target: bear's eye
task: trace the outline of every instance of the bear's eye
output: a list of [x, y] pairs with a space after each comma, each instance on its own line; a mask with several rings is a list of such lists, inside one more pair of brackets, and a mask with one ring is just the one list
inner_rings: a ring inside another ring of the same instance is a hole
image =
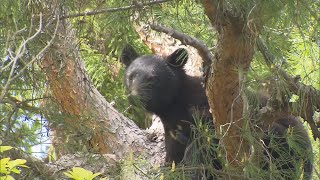
[[128, 78], [130, 82], [137, 76], [137, 73], [134, 73], [130, 74]]
[[158, 84], [159, 86], [160, 81], [159, 76], [151, 76], [151, 80], [153, 83], [154, 84]]
[[132, 81], [133, 77], [132, 73], [128, 78], [129, 81]]
[[147, 81], [152, 81], [154, 77], [155, 76], [150, 75], [152, 76], [147, 76], [146, 80], [147, 78]]

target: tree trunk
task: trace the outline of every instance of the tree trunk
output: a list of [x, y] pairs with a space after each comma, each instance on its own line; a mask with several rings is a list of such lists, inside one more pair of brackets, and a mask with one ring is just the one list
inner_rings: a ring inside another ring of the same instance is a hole
[[227, 153], [226, 156], [228, 162], [233, 165], [239, 165], [243, 162], [244, 158], [248, 157], [248, 145], [243, 138], [242, 135], [244, 125], [243, 114], [246, 104], [244, 103], [242, 95], [245, 76], [248, 69], [254, 53], [254, 44], [255, 38], [241, 18], [236, 17], [227, 11], [222, 9], [216, 1], [206, 0], [202, 2], [205, 12], [213, 26], [217, 29], [218, 35], [217, 50], [216, 48], [215, 59], [211, 67], [211, 74], [208, 75], [207, 86], [207, 95], [209, 99], [209, 103], [215, 120], [215, 127], [218, 133], [222, 136], [221, 139]]
[[147, 138], [145, 131], [140, 129], [130, 120], [125, 117], [114, 109], [97, 90], [90, 81], [86, 72], [83, 61], [80, 56], [79, 49], [75, 33], [67, 19], [60, 22], [57, 32], [56, 38], [51, 47], [44, 55], [41, 63], [42, 69], [46, 75], [53, 101], [58, 105], [59, 112], [65, 116], [61, 118], [50, 116], [49, 120], [51, 125], [52, 130], [54, 130], [54, 140], [53, 144], [59, 155], [86, 150], [96, 153], [115, 153], [121, 158], [129, 152], [135, 151], [139, 154], [146, 151], [148, 158], [160, 156], [161, 152], [160, 147], [154, 142], [150, 142]]

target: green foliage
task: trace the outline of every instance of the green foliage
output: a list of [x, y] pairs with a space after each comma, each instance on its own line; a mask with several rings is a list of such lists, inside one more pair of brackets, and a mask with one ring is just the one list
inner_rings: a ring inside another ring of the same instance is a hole
[[[66, 176], [75, 180], [92, 180], [96, 177], [100, 175], [101, 175], [101, 173], [97, 173], [93, 174], [91, 171], [78, 167], [73, 167], [71, 172], [70, 170], [66, 172], [63, 173], [66, 175]], [[105, 180], [108, 178], [104, 177], [106, 178], [100, 178], [100, 180]]]
[[[135, 30], [130, 17], [133, 13], [130, 11], [118, 11], [120, 12], [109, 13], [101, 14], [103, 15], [81, 17], [73, 19], [73, 24], [78, 31], [80, 37], [85, 40], [84, 42], [88, 44], [92, 48], [96, 50], [101, 54], [106, 55], [110, 58], [117, 58], [120, 52], [126, 43], [135, 43], [139, 42], [139, 37]], [[92, 10], [92, 8], [99, 8], [98, 4], [90, 1], [83, 3], [77, 3], [77, 10], [73, 12], [76, 13], [78, 10], [83, 11]], [[120, 7], [126, 4], [122, 1], [107, 1], [106, 4], [102, 4], [106, 7]]]
[[169, 180], [190, 179], [194, 168], [187, 167], [179, 165], [173, 162], [170, 166], [166, 167], [160, 167], [160, 169], [158, 164], [150, 164], [150, 162], [142, 157], [134, 158], [133, 153], [130, 153], [124, 160], [120, 165], [121, 170], [120, 175], [121, 175], [121, 179], [143, 179], [158, 180], [158, 179], [162, 180], [169, 179]]
[[286, 54], [287, 59], [291, 66], [290, 72], [291, 70], [294, 75], [299, 75], [301, 78], [302, 82], [308, 85], [312, 85], [314, 87], [318, 89], [320, 89], [320, 61], [319, 57], [320, 51], [317, 44], [310, 38], [308, 33], [306, 32], [303, 33], [303, 37], [298, 31], [299, 30], [295, 30], [291, 35], [292, 37], [290, 40], [291, 44], [290, 49]]
[[[20, 159], [12, 160], [9, 158], [4, 158], [0, 159], [0, 180], [14, 180], [14, 179], [10, 174], [14, 173], [16, 174], [20, 174], [20, 168], [27, 168], [29, 167], [25, 165], [26, 161], [25, 159]], [[0, 153], [2, 153], [5, 151], [12, 149], [14, 147], [8, 146], [0, 146]]]
[[0, 99], [0, 137], [6, 137], [4, 141], [16, 147], [21, 147], [30, 154], [32, 146], [39, 144], [42, 138], [39, 138], [39, 132], [46, 122], [42, 119], [39, 107], [45, 91], [44, 84], [44, 75], [34, 61], [35, 56], [42, 47], [40, 43], [29, 38], [36, 33], [39, 27], [38, 20], [34, 19], [30, 21], [31, 17], [37, 16], [35, 9], [40, 10], [43, 3], [38, 2], [34, 7], [34, 1], [17, 1], [1, 0], [0, 15]]
[[[205, 15], [201, 6], [197, 3], [193, 1], [175, 1], [177, 2], [167, 3], [162, 5], [154, 8], [152, 8], [152, 15], [155, 21], [160, 24], [165, 24], [166, 27], [169, 27], [174, 29], [185, 33], [192, 36], [205, 42], [208, 47], [214, 47], [216, 43], [215, 33], [212, 29], [207, 17]], [[142, 21], [150, 21], [150, 19], [142, 15]]]
[[57, 154], [55, 153], [55, 149], [53, 145], [50, 145], [48, 149], [48, 159], [49, 163], [52, 163], [56, 161], [57, 159]]

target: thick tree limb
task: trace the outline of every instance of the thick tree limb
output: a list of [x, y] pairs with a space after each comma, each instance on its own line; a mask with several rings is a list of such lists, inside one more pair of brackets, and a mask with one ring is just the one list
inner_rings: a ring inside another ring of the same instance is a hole
[[[289, 86], [290, 91], [294, 93], [295, 94], [300, 95], [302, 91], [303, 95], [304, 96], [300, 96], [302, 107], [303, 111], [295, 112], [291, 106], [290, 108], [290, 104], [287, 105], [288, 113], [298, 116], [301, 116], [304, 120], [308, 122], [312, 131], [314, 140], [315, 139], [320, 138], [320, 132], [318, 129], [317, 125], [313, 119], [313, 115], [314, 115], [316, 109], [320, 110], [320, 91], [312, 87], [299, 82], [296, 80], [280, 67], [276, 67], [277, 71], [284, 79]], [[271, 66], [275, 64], [276, 58], [268, 49], [268, 48], [264, 43], [261, 37], [257, 39], [257, 46], [259, 50], [262, 54], [263, 55], [267, 65], [271, 68]]]
[[83, 16], [87, 16], [100, 14], [114, 12], [125, 11], [135, 9], [141, 9], [145, 7], [146, 7], [163, 3], [172, 1], [174, 0], [154, 0], [156, 1], [152, 1], [147, 3], [142, 4], [144, 3], [135, 2], [134, 5], [126, 6], [122, 7], [112, 8], [100, 9], [91, 11], [83, 12], [75, 14], [71, 14], [60, 17], [61, 20], [69, 18], [79, 17]]
[[216, 29], [218, 33], [218, 41], [215, 55], [216, 59], [212, 65], [211, 69], [211, 73], [208, 78], [206, 91], [215, 120], [215, 125], [216, 129], [222, 136], [222, 142], [225, 147], [227, 154], [227, 159], [229, 163], [235, 166], [240, 166], [245, 159], [242, 158], [248, 157], [249, 150], [249, 146], [245, 141], [242, 135], [243, 125], [243, 114], [245, 106], [242, 96], [244, 88], [244, 81], [245, 75], [252, 60], [254, 52], [254, 41], [256, 32], [253, 32], [244, 20], [241, 15], [236, 15], [231, 11], [224, 7], [223, 1], [215, 0], [206, 0], [201, 1], [205, 12], [211, 23]]
[[[158, 144], [162, 142], [151, 142], [147, 137], [147, 133], [139, 128], [134, 122], [125, 117], [110, 105], [94, 86], [86, 72], [84, 62], [80, 55], [79, 43], [74, 30], [67, 18], [60, 22], [56, 31], [57, 35], [50, 48], [43, 54], [43, 58], [40, 64], [43, 72], [45, 73], [47, 82], [50, 88], [51, 101], [42, 104], [45, 106], [52, 106], [53, 103], [57, 109], [63, 116], [60, 121], [56, 121], [55, 116], [51, 116], [49, 110], [46, 114], [50, 123], [50, 127], [54, 134], [53, 144], [58, 157], [65, 154], [74, 153], [79, 151], [79, 147], [84, 148], [90, 152], [104, 154], [116, 154], [118, 158], [123, 158], [131, 152], [135, 152], [135, 155], [143, 155], [148, 158], [157, 163], [161, 162], [161, 155], [163, 151]], [[49, 27], [45, 29], [50, 35], [54, 29]], [[51, 115], [57, 115], [54, 111]]]

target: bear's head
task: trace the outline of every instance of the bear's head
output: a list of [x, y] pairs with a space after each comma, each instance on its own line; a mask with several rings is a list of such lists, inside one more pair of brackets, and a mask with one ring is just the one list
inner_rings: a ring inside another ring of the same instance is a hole
[[182, 48], [178, 49], [171, 54], [167, 57], [162, 57], [155, 55], [147, 55], [139, 56], [132, 46], [128, 45], [122, 50], [121, 59], [122, 63], [126, 66], [125, 79], [125, 84], [128, 91], [130, 100], [135, 104], [136, 100], [140, 102], [146, 110], [157, 114], [158, 113], [164, 112], [166, 108], [170, 108], [170, 104], [174, 103], [176, 97], [179, 92], [182, 80], [186, 75], [183, 68], [186, 63], [188, 59], [188, 55], [187, 50]]

